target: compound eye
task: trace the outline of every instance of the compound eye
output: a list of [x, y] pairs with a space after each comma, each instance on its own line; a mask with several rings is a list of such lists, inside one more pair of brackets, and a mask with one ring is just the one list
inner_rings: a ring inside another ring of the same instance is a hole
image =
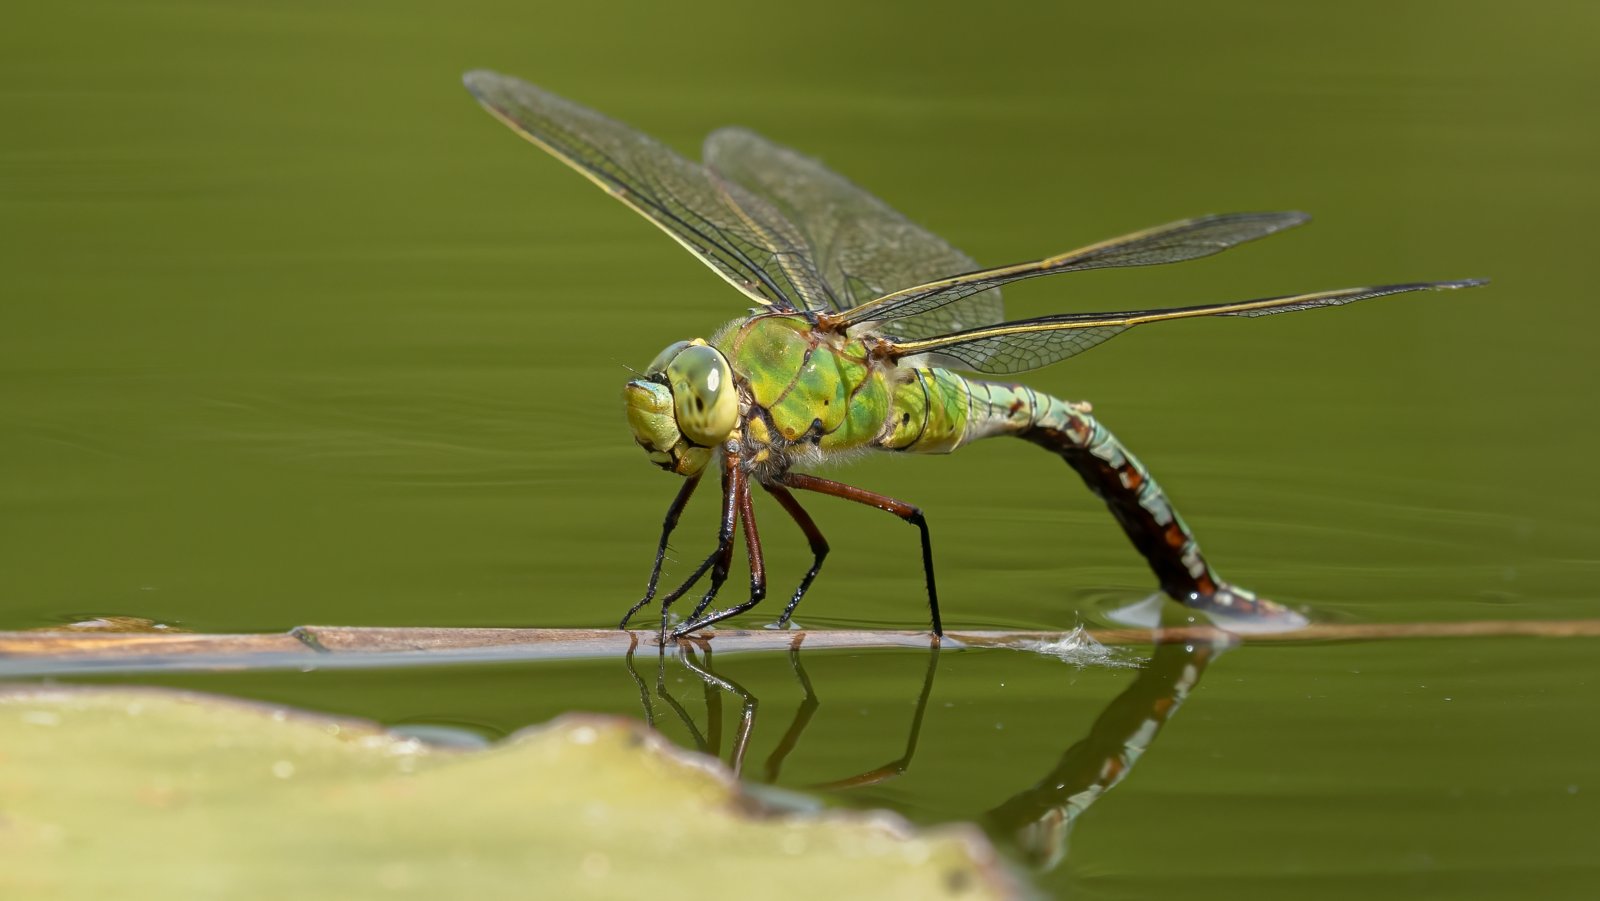
[[645, 372], [645, 378], [652, 378], [665, 372], [670, 362], [685, 348], [691, 346], [691, 341], [678, 341], [661, 351], [651, 363]]
[[713, 447], [728, 438], [735, 426], [738, 412], [737, 392], [732, 382], [731, 370], [724, 356], [716, 349], [703, 344], [691, 344], [678, 351], [666, 366], [666, 374], [674, 399], [674, 410], [679, 428], [684, 436], [697, 445]]

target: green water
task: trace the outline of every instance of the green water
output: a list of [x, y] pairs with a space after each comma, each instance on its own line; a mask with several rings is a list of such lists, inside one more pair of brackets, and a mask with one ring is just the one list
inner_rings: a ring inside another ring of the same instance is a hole
[[[1222, 257], [1172, 268], [1072, 275], [1007, 290], [1013, 315], [1202, 302], [1389, 281], [1488, 275], [1493, 287], [1257, 321], [1192, 322], [1149, 328], [1027, 379], [1040, 390], [1087, 400], [1165, 484], [1224, 575], [1335, 622], [1594, 617], [1596, 444], [1590, 218], [1600, 199], [1600, 69], [1591, 50], [1600, 15], [1590, 4], [1390, 3], [1105, 6], [671, 5], [152, 3], [42, 4], [10, 14], [0, 43], [0, 628], [30, 628], [98, 614], [137, 615], [206, 631], [279, 630], [299, 623], [606, 626], [638, 595], [674, 479], [651, 468], [626, 434], [619, 386], [669, 341], [711, 333], [743, 300], [661, 234], [490, 120], [459, 87], [459, 72], [479, 65], [514, 72], [691, 150], [709, 129], [736, 121], [818, 156], [987, 264], [1031, 258], [1182, 216], [1229, 210], [1308, 209], [1317, 224]], [[1582, 897], [1593, 891], [1600, 820], [1595, 641], [1480, 640], [1233, 650], [1215, 662], [1130, 776], [1077, 820], [1066, 860], [1039, 879], [1048, 892], [1083, 895]], [[1019, 442], [988, 442], [947, 458], [863, 460], [840, 477], [923, 505], [933, 527], [947, 626], [1065, 628], [1148, 594], [1153, 580], [1104, 510], [1060, 463]], [[1043, 777], [1138, 673], [996, 653], [942, 654], [913, 762], [901, 778], [827, 794], [930, 821], [978, 818]], [[412, 724], [455, 724], [491, 738], [578, 707], [645, 715], [620, 663], [170, 677], [158, 681]], [[818, 713], [783, 764], [778, 784], [804, 788], [875, 768], [902, 754], [927, 668], [924, 655], [808, 656]], [[924, 615], [914, 533], [870, 510], [815, 503], [836, 552], [798, 616], [807, 627], [918, 627]], [[785, 658], [725, 658], [715, 665], [762, 700], [747, 771], [759, 776], [805, 693]], [[803, 542], [769, 509], [768, 567], [780, 596], [808, 562]], [[703, 734], [709, 727], [700, 681], [670, 660], [668, 680]], [[686, 516], [680, 558], [696, 557], [715, 525], [707, 501]], [[687, 744], [696, 736], [657, 698], [657, 723]], [[720, 749], [726, 758], [738, 701], [728, 697]]]

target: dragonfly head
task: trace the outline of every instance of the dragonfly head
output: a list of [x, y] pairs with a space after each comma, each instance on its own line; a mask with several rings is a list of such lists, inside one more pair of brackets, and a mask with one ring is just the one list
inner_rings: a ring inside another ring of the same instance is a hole
[[682, 475], [691, 475], [705, 468], [715, 448], [732, 435], [738, 419], [738, 399], [729, 364], [723, 354], [700, 339], [676, 342], [661, 352], [646, 371], [644, 377], [628, 382], [623, 391], [629, 425], [636, 439], [657, 466]]

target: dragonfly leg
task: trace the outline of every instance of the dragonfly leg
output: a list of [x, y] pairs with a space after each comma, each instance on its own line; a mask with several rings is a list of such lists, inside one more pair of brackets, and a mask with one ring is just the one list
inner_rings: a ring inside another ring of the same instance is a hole
[[733, 545], [731, 541], [726, 547], [720, 547], [716, 556], [710, 585], [687, 618], [690, 621], [696, 620], [709, 608], [725, 581], [732, 562]]
[[[748, 480], [736, 458], [730, 458], [724, 477], [724, 517], [719, 532], [719, 540], [717, 549], [709, 560], [716, 560], [711, 572], [711, 585], [686, 620], [685, 627], [698, 620], [711, 604], [725, 582], [731, 565], [734, 546], [734, 530], [742, 514], [745, 518], [747, 534], [752, 522], [748, 517]], [[680, 637], [693, 629], [687, 628], [673, 633], [673, 637]]]
[[[742, 519], [750, 570], [750, 596], [748, 600], [722, 611], [711, 614], [699, 619], [693, 618], [673, 631], [670, 637], [679, 638], [718, 622], [738, 615], [752, 608], [764, 598], [766, 593], [766, 581], [763, 556], [758, 530], [754, 517], [748, 481], [743, 474], [736, 471], [735, 480], [737, 490], [730, 501], [730, 507], [736, 511], [735, 519]], [[720, 584], [718, 572], [713, 571], [713, 593]], [[721, 578], [726, 579], [727, 567], [725, 562], [720, 568]], [[709, 593], [698, 609], [697, 613], [710, 603]], [[730, 523], [728, 548], [731, 554], [731, 527]]]
[[733, 534], [738, 513], [737, 497], [745, 488], [745, 478], [738, 464], [738, 456], [729, 454], [724, 459], [722, 481], [724, 504], [723, 514], [719, 526], [717, 546], [681, 584], [662, 597], [660, 604], [661, 618], [660, 637], [663, 648], [667, 637], [670, 606], [691, 588], [709, 570], [713, 574], [711, 587], [696, 609], [700, 610], [709, 604], [725, 580], [732, 551]]
[[643, 597], [630, 608], [620, 622], [619, 629], [626, 629], [629, 621], [638, 611], [650, 603], [656, 593], [670, 536], [677, 526], [681, 514], [698, 484], [703, 473], [696, 473], [688, 477], [667, 511], [654, 561]]
[[776, 624], [781, 628], [789, 623], [794, 611], [816, 577], [830, 549], [827, 541], [812, 519], [790, 492], [780, 485], [763, 483], [762, 487], [772, 495], [803, 531], [809, 542], [814, 560]]
[[790, 472], [779, 477], [778, 481], [784, 486], [826, 494], [885, 510], [918, 527], [921, 537], [922, 552], [933, 634], [942, 637], [942, 626], [937, 596], [929, 529], [920, 508], [892, 498], [838, 482], [806, 474]]

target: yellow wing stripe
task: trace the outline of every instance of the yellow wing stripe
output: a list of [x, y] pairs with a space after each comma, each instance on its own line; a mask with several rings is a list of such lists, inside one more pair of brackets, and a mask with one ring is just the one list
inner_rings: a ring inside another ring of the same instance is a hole
[[1271, 212], [1267, 213], [1235, 213], [1185, 219], [1136, 232], [1038, 260], [960, 274], [886, 294], [838, 315], [832, 322], [845, 326], [915, 315], [962, 299], [974, 292], [1021, 279], [1068, 271], [1172, 263], [1207, 256], [1309, 221], [1308, 215], [1298, 212]]
[[[1259, 316], [1348, 303], [1360, 300], [1420, 290], [1445, 290], [1471, 287], [1484, 284], [1485, 280], [1470, 279], [1456, 281], [1413, 283], [1334, 290], [1255, 300], [1177, 308], [1120, 313], [1067, 314], [973, 329], [924, 340], [904, 341], [889, 340], [891, 356], [901, 357], [974, 345], [987, 341], [1008, 347], [1036, 347], [1028, 338], [1066, 331], [1111, 330], [1099, 340], [1104, 340], [1121, 331], [1145, 323], [1214, 316]], [[1101, 342], [1096, 341], [1080, 345], [1062, 345], [1053, 352], [1045, 351], [1037, 361], [1026, 367], [1048, 365]]]
[[634, 200], [630, 188], [606, 179], [584, 164], [535, 134], [485, 100], [479, 99], [480, 103], [490, 114], [517, 134], [580, 174], [664, 232], [717, 274], [754, 301], [768, 307], [774, 302], [746, 280], [738, 278], [723, 269], [720, 265], [655, 214]]

